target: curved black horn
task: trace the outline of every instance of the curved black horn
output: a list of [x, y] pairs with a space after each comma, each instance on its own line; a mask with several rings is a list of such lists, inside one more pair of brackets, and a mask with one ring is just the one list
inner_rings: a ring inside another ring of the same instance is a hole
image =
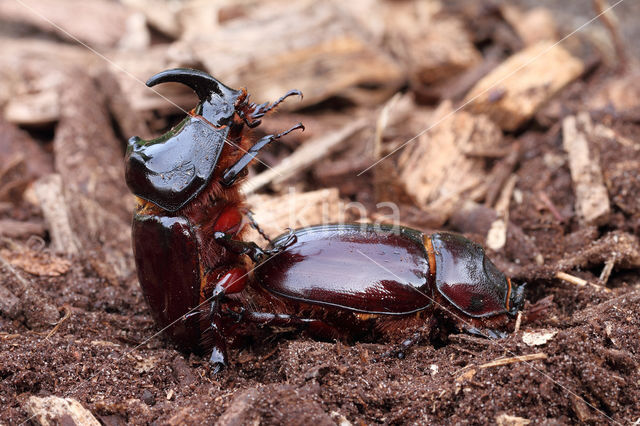
[[210, 99], [212, 92], [221, 96], [223, 95], [220, 82], [205, 72], [198, 70], [186, 68], [175, 68], [160, 72], [151, 77], [146, 83], [147, 87], [152, 87], [158, 84], [168, 82], [176, 82], [184, 84], [194, 90], [201, 101], [204, 102]]

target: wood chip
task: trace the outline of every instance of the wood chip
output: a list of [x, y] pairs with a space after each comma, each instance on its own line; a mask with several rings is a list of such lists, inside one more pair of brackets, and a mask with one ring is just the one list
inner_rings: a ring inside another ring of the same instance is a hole
[[593, 127], [589, 114], [585, 112], [575, 116], [569, 116], [562, 121], [564, 150], [567, 152], [576, 200], [576, 211], [581, 222], [586, 225], [599, 225], [607, 222], [610, 212], [610, 205], [607, 190], [604, 184], [598, 151], [589, 142], [589, 138], [593, 131]]
[[496, 424], [499, 426], [523, 426], [531, 423], [531, 420], [524, 418], [503, 413], [496, 417]]
[[56, 90], [48, 90], [38, 93], [21, 95], [12, 97], [5, 108], [4, 115], [7, 121], [14, 124], [26, 127], [44, 127], [49, 126], [58, 121], [60, 112], [59, 101], [59, 96]]
[[[317, 224], [324, 224], [345, 222], [345, 212], [341, 210], [341, 202], [338, 190], [334, 188], [330, 188], [309, 192], [297, 193], [293, 191], [288, 194], [277, 196], [271, 196], [258, 194], [248, 197], [247, 204], [251, 206], [256, 221], [266, 234], [272, 238], [285, 232], [288, 227], [292, 229]], [[249, 241], [258, 241], [262, 240], [255, 230], [247, 226], [248, 234], [244, 238]]]
[[52, 174], [36, 181], [33, 186], [34, 192], [37, 197], [50, 233], [51, 239], [51, 246], [54, 251], [71, 255], [79, 253], [80, 243], [72, 230], [69, 213], [63, 192], [62, 179], [59, 174]]
[[557, 330], [538, 330], [530, 332], [524, 332], [522, 336], [522, 341], [529, 346], [539, 346], [544, 345], [554, 337], [558, 332]]
[[518, 7], [508, 3], [499, 6], [504, 18], [514, 29], [526, 46], [530, 46], [542, 41], [554, 41], [558, 39], [557, 30], [555, 20], [550, 10], [543, 7], [536, 7], [523, 12]]
[[472, 111], [486, 113], [503, 129], [511, 131], [515, 130], [528, 119], [545, 103], [566, 85], [581, 75], [584, 68], [583, 63], [559, 45], [553, 46], [552, 42], [540, 42], [513, 55], [496, 68], [488, 75], [478, 82], [466, 97], [469, 107]]
[[488, 368], [507, 365], [515, 363], [532, 361], [534, 360], [547, 359], [547, 355], [544, 353], [535, 353], [531, 354], [506, 358], [497, 359], [493, 361], [480, 365], [479, 368]]
[[64, 424], [70, 426], [75, 425], [100, 426], [100, 422], [96, 419], [90, 411], [85, 408], [76, 400], [72, 398], [62, 398], [57, 396], [41, 397], [32, 396], [24, 403], [23, 408], [32, 418], [31, 420], [43, 426], [51, 426]]
[[9, 263], [31, 274], [39, 276], [59, 276], [64, 274], [69, 270], [71, 263], [70, 261], [61, 257], [50, 254], [46, 252], [38, 252], [26, 249], [20, 252], [10, 251], [3, 248], [0, 253]]
[[401, 180], [407, 193], [413, 197], [418, 205], [424, 210], [440, 214], [447, 219], [460, 201], [474, 190], [478, 196], [482, 194], [486, 179], [485, 159], [465, 155], [472, 150], [500, 146], [502, 139], [502, 134], [499, 128], [485, 116], [478, 116], [462, 111], [451, 114], [452, 110], [450, 102], [444, 102], [433, 115], [433, 128], [408, 145], [401, 154], [398, 164]]

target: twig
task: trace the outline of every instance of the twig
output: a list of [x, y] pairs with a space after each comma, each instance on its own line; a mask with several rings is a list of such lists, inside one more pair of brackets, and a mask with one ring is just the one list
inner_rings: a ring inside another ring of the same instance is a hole
[[606, 292], [610, 292], [611, 290], [605, 287], [596, 284], [575, 276], [568, 274], [564, 272], [558, 271], [555, 276], [557, 278], [575, 285], [580, 286], [584, 286], [588, 284], [597, 289]]
[[525, 355], [506, 358], [502, 358], [483, 364], [478, 367], [482, 369], [499, 366], [502, 366], [514, 363], [525, 362], [534, 360], [547, 359], [547, 355], [543, 352]]
[[63, 308], [65, 312], [63, 317], [59, 320], [53, 328], [47, 335], [45, 338], [45, 342], [46, 341], [60, 328], [61, 324], [69, 318], [70, 318], [71, 314], [71, 309], [69, 305], [64, 305]]
[[281, 163], [270, 169], [250, 179], [241, 186], [241, 192], [245, 195], [251, 194], [260, 188], [272, 182], [277, 183], [282, 182], [326, 156], [341, 143], [352, 135], [366, 127], [369, 123], [369, 119], [363, 118], [351, 123], [338, 130], [306, 142], [303, 146], [299, 148], [291, 155], [284, 159]]
[[606, 285], [607, 282], [615, 265], [616, 261], [616, 257], [612, 256], [607, 260], [599, 278], [599, 282], [600, 281], [602, 285]]
[[522, 318], [522, 311], [518, 311], [518, 312], [514, 329], [514, 334], [518, 332], [520, 329]]
[[538, 197], [549, 210], [559, 223], [564, 223], [565, 219], [562, 214], [561, 214], [545, 192], [541, 191], [538, 191], [537, 194]]
[[599, 14], [599, 18], [608, 30], [610, 34], [618, 62], [617, 71], [622, 74], [627, 69], [628, 63], [628, 57], [625, 45], [620, 34], [620, 29], [615, 15], [612, 10], [607, 10], [606, 14], [604, 9], [610, 8], [606, 0], [593, 0], [594, 7], [597, 14]]

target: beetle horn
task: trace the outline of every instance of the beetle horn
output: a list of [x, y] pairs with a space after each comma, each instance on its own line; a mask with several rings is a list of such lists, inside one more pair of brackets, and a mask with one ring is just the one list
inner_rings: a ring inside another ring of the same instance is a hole
[[175, 68], [160, 72], [151, 77], [146, 83], [147, 87], [152, 87], [158, 84], [168, 82], [175, 82], [184, 84], [195, 91], [201, 102], [207, 102], [213, 93], [223, 96], [222, 84], [210, 75], [205, 72], [199, 70], [184, 68]]

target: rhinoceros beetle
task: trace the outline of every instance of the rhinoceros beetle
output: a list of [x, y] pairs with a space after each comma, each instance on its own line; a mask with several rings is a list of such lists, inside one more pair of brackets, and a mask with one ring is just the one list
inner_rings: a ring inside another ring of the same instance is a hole
[[[401, 349], [405, 349], [432, 331], [439, 320], [449, 320], [462, 330], [494, 338], [507, 335], [495, 328], [506, 324], [509, 317], [514, 317], [523, 306], [525, 285], [515, 286], [489, 259], [481, 246], [458, 234], [443, 232], [426, 235], [417, 230], [400, 226], [364, 224], [337, 224], [313, 226], [290, 231], [272, 241], [270, 249], [263, 252], [244, 242], [231, 240], [220, 232], [216, 236], [220, 244], [235, 252], [248, 254], [256, 264], [251, 296], [246, 296], [243, 306], [233, 311], [237, 323], [248, 322], [279, 327], [286, 326], [303, 327], [308, 334], [321, 339], [358, 338], [372, 334], [406, 334], [406, 330], [416, 328], [420, 330], [402, 343]], [[276, 306], [273, 299], [283, 302], [275, 308], [279, 314], [249, 309], [245, 306]], [[210, 315], [224, 317], [234, 308], [227, 307], [226, 315], [218, 300]], [[234, 297], [228, 291], [225, 296]], [[237, 286], [236, 291], [245, 291]]]
[[252, 144], [244, 127], [253, 128], [260, 124], [260, 118], [289, 96], [301, 93], [295, 90], [287, 93], [274, 103], [256, 104], [250, 102], [246, 90], [233, 90], [202, 71], [178, 68], [160, 72], [146, 82], [149, 87], [166, 82], [179, 82], [195, 90], [200, 101], [187, 117], [162, 136], [148, 141], [135, 136], [129, 140], [125, 158], [125, 181], [137, 199], [132, 228], [133, 250], [140, 284], [155, 320], [179, 346], [191, 351], [202, 352], [202, 339], [221, 340], [216, 330], [198, 320], [197, 316], [182, 317], [207, 299], [216, 287], [239, 285], [246, 280], [247, 266], [245, 259], [219, 245], [212, 236], [219, 231], [232, 238], [239, 238], [247, 214], [243, 198], [234, 184], [262, 148], [291, 131], [303, 127], [299, 124], [280, 134], [266, 136]]
[[[139, 281], [156, 322], [178, 346], [188, 351], [208, 354], [210, 362], [218, 368], [227, 362], [227, 344], [242, 341], [241, 337], [285, 327], [303, 330], [313, 336], [326, 339], [349, 337], [358, 338], [369, 332], [401, 333], [413, 325], [429, 329], [442, 317], [449, 317], [459, 326], [470, 331], [477, 328], [488, 330], [503, 324], [522, 307], [524, 286], [514, 286], [485, 255], [482, 247], [459, 235], [445, 232], [428, 235], [410, 228], [353, 224], [314, 226], [291, 231], [272, 241], [265, 251], [252, 242], [241, 239], [248, 212], [236, 183], [263, 146], [295, 129], [303, 127], [299, 124], [280, 134], [265, 136], [252, 145], [246, 129], [257, 126], [261, 118], [288, 96], [301, 93], [292, 90], [273, 103], [257, 105], [248, 101], [247, 91], [231, 89], [204, 72], [187, 69], [171, 69], [153, 76], [147, 83], [150, 87], [165, 82], [180, 82], [192, 88], [201, 100], [184, 120], [159, 138], [147, 141], [134, 137], [129, 140], [125, 161], [126, 183], [137, 198], [132, 228], [133, 246]], [[415, 337], [404, 342], [404, 347], [416, 341]]]

